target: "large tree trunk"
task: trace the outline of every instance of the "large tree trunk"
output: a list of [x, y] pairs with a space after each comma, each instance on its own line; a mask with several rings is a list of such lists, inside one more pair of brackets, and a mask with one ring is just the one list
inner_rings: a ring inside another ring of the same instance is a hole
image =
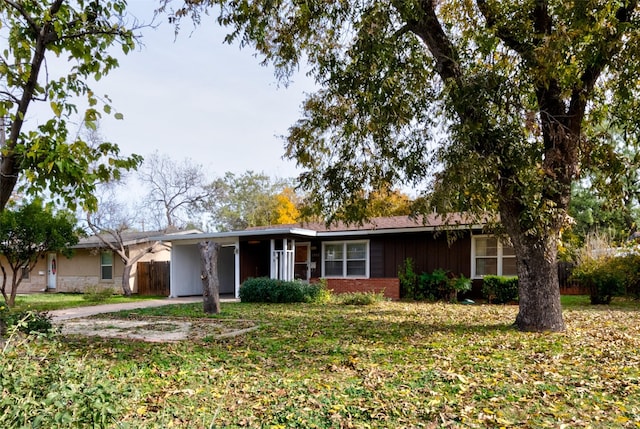
[[517, 260], [517, 267], [519, 291], [519, 311], [515, 323], [519, 330], [533, 332], [560, 332], [565, 330], [565, 326], [561, 308], [557, 258], [557, 244], [561, 222], [556, 223], [557, 227], [545, 230], [544, 234], [532, 235], [530, 231], [523, 230], [518, 220], [520, 213], [503, 210], [501, 214], [501, 219], [513, 244]]
[[203, 289], [203, 309], [206, 314], [216, 314], [220, 312], [219, 286], [218, 265], [218, 255], [221, 244], [211, 241], [200, 242], [199, 248], [201, 259], [201, 274]]
[[124, 269], [123, 267], [122, 282], [122, 288], [124, 296], [129, 297], [132, 295], [132, 290], [130, 286], [130, 279], [132, 268], [132, 264], [125, 262]]
[[554, 238], [545, 238], [537, 240], [525, 237], [520, 245], [516, 247], [516, 253], [518, 260], [519, 310], [515, 323], [519, 330], [539, 332], [549, 331], [558, 332], [566, 330], [562, 314], [558, 276], [557, 257], [557, 244]]

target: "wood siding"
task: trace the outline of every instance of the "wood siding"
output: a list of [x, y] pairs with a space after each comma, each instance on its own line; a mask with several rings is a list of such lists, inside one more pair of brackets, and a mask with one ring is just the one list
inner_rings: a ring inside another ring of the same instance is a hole
[[444, 269], [457, 275], [461, 274], [469, 278], [471, 274], [471, 250], [470, 233], [449, 242], [445, 233], [435, 234], [426, 232], [417, 234], [401, 234], [372, 239], [370, 244], [371, 260], [371, 277], [393, 278], [398, 276], [398, 268], [403, 265], [405, 260], [410, 257], [413, 261], [416, 273], [431, 272], [437, 269]]
[[[335, 236], [326, 241], [359, 241], [365, 239], [369, 240], [370, 264], [369, 278], [398, 278], [398, 267], [402, 266], [406, 258], [413, 258], [415, 270], [418, 274], [424, 272], [431, 272], [437, 269], [445, 269], [455, 274], [470, 277], [471, 265], [471, 242], [470, 233], [466, 233], [462, 236], [449, 242], [446, 233], [419, 232], [413, 232], [388, 235], [374, 235], [369, 237]], [[270, 276], [270, 239], [254, 240], [248, 240], [240, 243], [240, 282], [244, 282], [247, 278]], [[322, 277], [322, 240], [309, 240], [311, 251], [311, 262], [317, 267], [311, 271], [311, 278]]]
[[240, 284], [249, 278], [266, 277], [270, 277], [270, 265], [271, 261], [270, 250], [270, 240], [263, 240], [256, 242], [249, 240], [240, 243]]

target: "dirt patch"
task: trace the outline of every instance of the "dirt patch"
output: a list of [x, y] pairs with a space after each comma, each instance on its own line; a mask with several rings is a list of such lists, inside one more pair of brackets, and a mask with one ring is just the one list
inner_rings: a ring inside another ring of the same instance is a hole
[[183, 319], [156, 317], [146, 317], [134, 319], [120, 319], [110, 318], [106, 319], [90, 318], [84, 318], [68, 320], [59, 323], [62, 335], [74, 335], [97, 336], [105, 338], [120, 338], [152, 342], [174, 342], [188, 340], [218, 339], [236, 336], [258, 329], [259, 323], [255, 321], [243, 320], [197, 319]]

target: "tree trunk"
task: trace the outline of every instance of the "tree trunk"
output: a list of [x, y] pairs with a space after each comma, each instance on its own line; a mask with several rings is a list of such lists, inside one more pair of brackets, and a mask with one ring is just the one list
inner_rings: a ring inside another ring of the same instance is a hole
[[557, 239], [559, 231], [552, 228], [540, 236], [528, 234], [520, 228], [517, 214], [511, 216], [503, 211], [500, 216], [513, 244], [517, 260], [517, 265], [519, 296], [519, 312], [516, 318], [515, 324], [519, 330], [530, 332], [560, 332], [565, 330], [560, 299], [557, 258]]
[[22, 267], [18, 266], [17, 268], [13, 269], [12, 280], [11, 292], [10, 293], [9, 300], [7, 303], [10, 308], [13, 308], [15, 305], [15, 300], [17, 293], [18, 288], [22, 281]]
[[132, 265], [128, 263], [125, 262], [124, 269], [123, 267], [122, 282], [122, 288], [124, 296], [129, 297], [132, 295], [132, 290], [130, 286], [130, 277], [132, 269]]
[[201, 259], [201, 276], [203, 288], [203, 309], [206, 314], [216, 314], [220, 312], [219, 287], [218, 264], [218, 255], [221, 244], [211, 241], [200, 242], [199, 248]]
[[558, 277], [557, 257], [557, 243], [551, 243], [551, 238], [535, 243], [531, 240], [520, 252], [516, 251], [518, 258], [519, 310], [515, 324], [522, 331], [544, 332], [545, 331], [560, 332], [565, 330], [565, 325], [563, 320]]
[[0, 269], [2, 272], [2, 283], [1, 290], [4, 300], [8, 307], [12, 307], [11, 303], [10, 302], [9, 297], [6, 292], [6, 285], [7, 281], [6, 270], [4, 266], [0, 264]]

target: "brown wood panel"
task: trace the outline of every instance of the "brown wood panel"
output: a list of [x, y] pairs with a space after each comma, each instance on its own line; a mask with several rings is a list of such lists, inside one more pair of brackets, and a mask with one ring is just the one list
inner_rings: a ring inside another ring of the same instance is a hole
[[169, 296], [170, 292], [170, 261], [153, 261], [151, 262], [137, 262], [137, 275], [138, 295], [146, 295]]
[[[435, 234], [426, 232], [418, 234], [401, 234], [376, 238], [371, 240], [371, 264], [372, 278], [376, 273], [376, 276], [389, 278], [397, 276], [398, 268], [403, 265], [406, 258], [413, 258], [415, 270], [418, 274], [424, 272], [431, 272], [437, 269], [444, 269], [460, 275], [470, 276], [471, 252], [470, 235], [466, 235], [450, 242], [445, 234]], [[381, 274], [377, 267], [383, 267]]]
[[240, 243], [240, 283], [244, 282], [247, 278], [268, 277], [270, 274], [270, 240], [250, 240]]

